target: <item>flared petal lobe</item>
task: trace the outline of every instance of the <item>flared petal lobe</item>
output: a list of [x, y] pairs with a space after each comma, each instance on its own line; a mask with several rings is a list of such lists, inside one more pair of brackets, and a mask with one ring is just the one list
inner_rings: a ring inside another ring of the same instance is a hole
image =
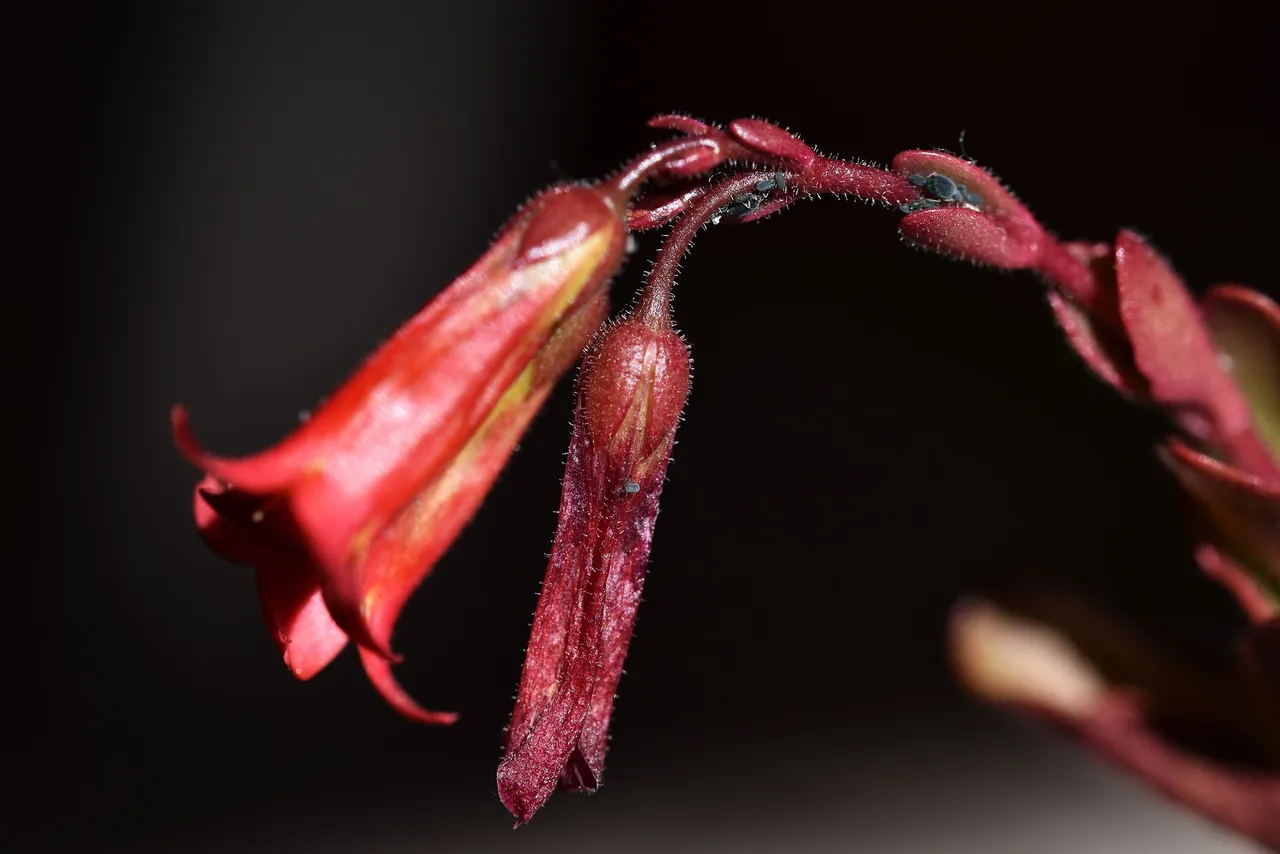
[[520, 824], [529, 820], [557, 788], [594, 790], [599, 784], [607, 745], [608, 725], [643, 586], [663, 482], [678, 421], [688, 393], [690, 365], [686, 346], [678, 334], [628, 321], [606, 329], [588, 351], [579, 378], [575, 419], [564, 481], [558, 528], [533, 624], [525, 665], [498, 775], [499, 796]]

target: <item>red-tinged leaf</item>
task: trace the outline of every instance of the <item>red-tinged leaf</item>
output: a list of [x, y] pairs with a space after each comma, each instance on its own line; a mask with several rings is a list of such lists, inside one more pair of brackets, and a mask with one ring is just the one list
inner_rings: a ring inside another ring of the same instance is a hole
[[991, 265], [1005, 269], [1022, 269], [1034, 264], [1037, 254], [1037, 244], [1025, 242], [1009, 232], [993, 217], [983, 212], [959, 207], [924, 209], [907, 215], [900, 222], [900, 234], [907, 242], [928, 250], [975, 263]]
[[707, 145], [689, 150], [683, 155], [670, 158], [664, 166], [664, 171], [674, 176], [692, 176], [704, 173], [723, 162], [726, 158], [724, 151], [709, 140]]
[[636, 202], [627, 213], [626, 222], [629, 229], [637, 231], [653, 229], [667, 224], [682, 214], [690, 204], [706, 192], [705, 186], [666, 189], [647, 193]]
[[1161, 458], [1197, 502], [1215, 533], [1215, 544], [1251, 572], [1273, 600], [1280, 602], [1280, 486], [1242, 471], [1194, 449], [1174, 438], [1162, 448]]
[[1145, 399], [1148, 395], [1147, 381], [1134, 366], [1132, 351], [1126, 340], [1098, 328], [1087, 314], [1056, 290], [1050, 290], [1047, 294], [1048, 301], [1058, 323], [1075, 351], [1096, 374], [1126, 397], [1132, 399]]
[[235, 485], [242, 492], [266, 495], [286, 489], [302, 475], [314, 459], [314, 452], [298, 437], [305, 431], [299, 430], [291, 438], [271, 449], [251, 457], [236, 459], [222, 457], [209, 453], [197, 439], [190, 425], [189, 413], [184, 405], [178, 404], [171, 408], [171, 431], [178, 450], [190, 463], [222, 483]]
[[1119, 312], [1133, 349], [1135, 364], [1148, 381], [1152, 399], [1173, 409], [1176, 420], [1191, 436], [1217, 449], [1230, 450], [1240, 437], [1251, 432], [1248, 405], [1219, 362], [1218, 356], [1198, 306], [1169, 265], [1147, 242], [1131, 231], [1122, 230], [1116, 240], [1116, 269]]
[[656, 116], [648, 121], [648, 126], [654, 128], [675, 130], [693, 136], [700, 136], [712, 132], [715, 128], [690, 116], [677, 114], [665, 114]]
[[1259, 292], [1233, 285], [1224, 285], [1213, 288], [1206, 297], [1204, 307], [1209, 326], [1218, 350], [1227, 357], [1229, 372], [1249, 403], [1254, 429], [1268, 445], [1273, 459], [1280, 462], [1280, 306]]
[[817, 160], [817, 155], [812, 148], [790, 132], [769, 122], [758, 119], [747, 118], [733, 121], [729, 125], [729, 130], [733, 137], [743, 144], [771, 158], [780, 158], [797, 164], [802, 168]]

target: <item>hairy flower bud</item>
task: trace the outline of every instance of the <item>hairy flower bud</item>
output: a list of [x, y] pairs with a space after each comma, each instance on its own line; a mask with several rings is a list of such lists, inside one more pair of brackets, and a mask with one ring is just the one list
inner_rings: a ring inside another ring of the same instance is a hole
[[688, 349], [678, 332], [627, 319], [602, 331], [590, 346], [579, 375], [575, 418], [564, 481], [558, 528], [534, 620], [522, 678], [497, 777], [499, 796], [520, 824], [529, 820], [557, 788], [594, 790], [599, 785], [607, 744], [608, 725], [644, 582], [660, 496], [676, 430], [691, 382]]
[[638, 323], [621, 323], [604, 331], [598, 348], [593, 347], [583, 368], [583, 394], [588, 430], [593, 441], [609, 450], [619, 463], [632, 469], [630, 473], [633, 480], [641, 479], [663, 460], [663, 453], [668, 449], [688, 394], [690, 365], [687, 348], [679, 335], [668, 330], [658, 331]]

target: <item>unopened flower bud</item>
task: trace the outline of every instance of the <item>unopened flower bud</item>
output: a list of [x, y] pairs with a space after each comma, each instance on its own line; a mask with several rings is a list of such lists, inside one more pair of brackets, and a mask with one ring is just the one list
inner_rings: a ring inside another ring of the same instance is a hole
[[582, 372], [583, 400], [586, 410], [586, 425], [592, 441], [607, 452], [612, 464], [626, 468], [633, 480], [642, 480], [658, 463], [664, 463], [689, 390], [690, 364], [687, 346], [679, 334], [671, 330], [655, 330], [639, 322], [624, 322], [604, 330], [595, 345], [590, 348]]
[[636, 618], [666, 469], [690, 383], [690, 360], [685, 342], [668, 326], [629, 319], [600, 331], [589, 348], [579, 375], [576, 412], [563, 487], [558, 528], [534, 620], [522, 678], [497, 777], [500, 798], [521, 824], [529, 820], [556, 789], [595, 790], [602, 774], [612, 706]]

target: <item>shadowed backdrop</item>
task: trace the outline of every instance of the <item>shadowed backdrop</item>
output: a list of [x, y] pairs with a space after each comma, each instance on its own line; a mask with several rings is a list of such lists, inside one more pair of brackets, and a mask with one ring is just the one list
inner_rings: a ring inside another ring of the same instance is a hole
[[[893, 212], [823, 199], [761, 223], [705, 231], [684, 265], [674, 309], [696, 360], [693, 389], [672, 465], [602, 790], [593, 797], [562, 795], [514, 835], [492, 778], [552, 533], [571, 409], [570, 381], [554, 395], [478, 516], [407, 607], [396, 636], [404, 685], [426, 704], [463, 713], [451, 730], [403, 722], [375, 696], [350, 652], [306, 685], [287, 675], [261, 622], [250, 570], [221, 562], [197, 540], [189, 510], [196, 475], [168, 439], [168, 407], [183, 400], [211, 449], [249, 454], [284, 435], [402, 321], [479, 256], [496, 228], [532, 193], [557, 179], [599, 177], [659, 136], [643, 127], [653, 113], [682, 109], [716, 122], [756, 114], [789, 126], [821, 150], [884, 163], [905, 147], [959, 147], [1001, 176], [1048, 226], [1067, 238], [1110, 239], [1121, 225], [1149, 234], [1195, 290], [1233, 280], [1276, 294], [1268, 193], [1274, 146], [1261, 105], [1273, 95], [1228, 8], [1182, 23], [1126, 3], [1008, 15], [992, 9], [791, 9], [747, 21], [721, 9], [580, 4], [233, 3], [133, 3], [68, 26], [15, 31], [9, 80], [25, 113], [12, 179], [25, 202], [8, 251], [18, 288], [11, 317], [41, 340], [10, 359], [29, 439], [20, 449], [19, 554], [11, 566], [7, 773], [20, 791], [3, 805], [18, 850], [577, 851], [1158, 852], [1250, 851], [1052, 737], [972, 704], [951, 682], [943, 650], [945, 613], [964, 592], [1025, 575], [1064, 578], [1131, 612], [1169, 641], [1226, 645], [1238, 620], [1230, 601], [1194, 568], [1181, 503], [1150, 450], [1162, 427], [1094, 381], [1059, 338], [1035, 281], [914, 253], [897, 242]], [[647, 235], [612, 289], [620, 309], [636, 290], [657, 236]]]

